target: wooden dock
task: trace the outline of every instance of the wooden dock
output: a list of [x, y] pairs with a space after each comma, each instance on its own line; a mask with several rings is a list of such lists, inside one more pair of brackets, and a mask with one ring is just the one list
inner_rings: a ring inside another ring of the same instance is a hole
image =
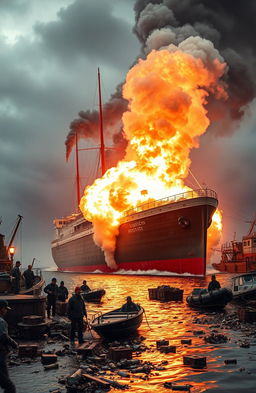
[[23, 316], [33, 315], [37, 315], [41, 316], [45, 318], [46, 297], [44, 296], [22, 295], [18, 295], [11, 294], [9, 295], [4, 295], [0, 296], [0, 299], [8, 301], [9, 307], [12, 309], [7, 312], [5, 318], [7, 322], [8, 322], [9, 326], [15, 326], [22, 321]]

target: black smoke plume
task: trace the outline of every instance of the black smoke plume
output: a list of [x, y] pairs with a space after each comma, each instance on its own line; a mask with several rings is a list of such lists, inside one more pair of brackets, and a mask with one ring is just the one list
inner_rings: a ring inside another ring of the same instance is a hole
[[[237, 124], [242, 118], [249, 104], [254, 98], [256, 94], [255, 67], [255, 34], [256, 26], [255, 22], [256, 6], [255, 0], [168, 0], [137, 0], [134, 5], [135, 15], [135, 21], [134, 32], [141, 43], [141, 52], [140, 57], [144, 57], [152, 50], [158, 50], [171, 44], [178, 45], [190, 37], [198, 36], [211, 41], [229, 67], [224, 77], [228, 87], [227, 91], [229, 96], [226, 101], [216, 100], [210, 95], [208, 101], [208, 115], [211, 121], [210, 132], [220, 135], [227, 135], [232, 133]], [[113, 140], [114, 145], [119, 146], [119, 157], [122, 158], [122, 151], [126, 146], [122, 133], [122, 124], [121, 120], [123, 112], [127, 109], [127, 102], [123, 99], [121, 94], [122, 86], [120, 85], [115, 93], [103, 108], [104, 124], [104, 129]], [[79, 112], [79, 118], [74, 120], [70, 126], [70, 131], [66, 139], [67, 159], [74, 144], [74, 136], [77, 131], [78, 138], [98, 138], [98, 129], [99, 117], [97, 111]]]

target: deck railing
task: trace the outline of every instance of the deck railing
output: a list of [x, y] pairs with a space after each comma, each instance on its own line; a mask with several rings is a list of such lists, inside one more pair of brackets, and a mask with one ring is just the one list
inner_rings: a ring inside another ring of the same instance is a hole
[[165, 205], [170, 203], [174, 203], [178, 201], [192, 199], [200, 197], [208, 197], [212, 198], [217, 199], [217, 195], [215, 191], [208, 189], [196, 189], [198, 190], [193, 190], [177, 194], [163, 198], [158, 200], [150, 201], [146, 203], [125, 211], [122, 215], [124, 217], [146, 210], [154, 208]]

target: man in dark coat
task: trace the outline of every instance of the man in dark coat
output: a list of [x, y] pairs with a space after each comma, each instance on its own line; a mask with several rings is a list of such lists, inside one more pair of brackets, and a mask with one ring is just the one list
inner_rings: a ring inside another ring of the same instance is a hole
[[20, 291], [20, 286], [21, 274], [20, 269], [21, 263], [20, 261], [16, 261], [15, 266], [12, 270], [11, 273], [11, 275], [14, 279], [14, 291], [15, 293], [19, 293]]
[[81, 288], [81, 291], [87, 293], [85, 292], [90, 292], [91, 290], [89, 286], [87, 285], [87, 281], [85, 280], [83, 280], [83, 285], [79, 288]]
[[28, 265], [28, 268], [24, 271], [23, 276], [25, 280], [25, 283], [26, 289], [30, 288], [34, 285], [35, 281], [35, 278], [34, 273], [32, 269], [32, 265]]
[[67, 314], [69, 319], [71, 320], [71, 328], [70, 339], [71, 343], [74, 343], [76, 329], [78, 333], [78, 335], [79, 344], [81, 344], [84, 342], [83, 337], [83, 319], [84, 315], [87, 319], [87, 315], [84, 301], [80, 295], [81, 291], [81, 287], [76, 287], [75, 290], [75, 294], [69, 299], [68, 304]]
[[56, 303], [58, 292], [58, 287], [56, 283], [57, 282], [56, 278], [52, 278], [52, 279], [51, 283], [47, 285], [44, 289], [44, 292], [47, 293], [47, 315], [49, 319], [50, 317], [50, 311], [52, 307], [52, 316], [55, 316], [56, 308]]
[[138, 305], [133, 302], [132, 303], [132, 299], [131, 296], [127, 296], [126, 301], [126, 303], [122, 306], [121, 310], [122, 312], [126, 312], [139, 311], [139, 309]]
[[62, 281], [61, 280], [60, 285], [58, 289], [58, 300], [62, 302], [65, 302], [68, 297], [68, 291], [66, 287], [64, 285], [64, 281]]
[[214, 290], [219, 289], [221, 288], [220, 283], [216, 280], [216, 276], [214, 275], [212, 275], [211, 280], [211, 281], [208, 286], [208, 291], [210, 291]]
[[0, 386], [4, 391], [4, 393], [15, 393], [16, 391], [15, 385], [13, 383], [10, 379], [7, 367], [7, 356], [9, 352], [9, 347], [16, 349], [18, 345], [8, 334], [8, 327], [7, 323], [3, 318], [9, 308], [8, 306], [8, 302], [4, 300], [0, 300]]

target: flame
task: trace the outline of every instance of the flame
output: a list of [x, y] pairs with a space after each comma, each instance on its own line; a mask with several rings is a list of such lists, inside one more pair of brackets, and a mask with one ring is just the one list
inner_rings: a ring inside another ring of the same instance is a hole
[[150, 201], [181, 193], [191, 189], [183, 184], [187, 176], [191, 162], [189, 156], [191, 149], [199, 146], [199, 138], [206, 130], [209, 124], [205, 107], [209, 91], [219, 97], [226, 97], [225, 89], [219, 80], [225, 71], [225, 64], [216, 59], [212, 60], [211, 66], [207, 67], [202, 60], [180, 50], [173, 46], [170, 50], [166, 49], [151, 52], [145, 60], [141, 60], [128, 72], [122, 95], [129, 101], [129, 110], [123, 114], [124, 133], [128, 143], [125, 158], [114, 167], [108, 170], [102, 178], [96, 180], [93, 185], [86, 188], [80, 203], [80, 208], [86, 219], [93, 222], [94, 230], [94, 241], [104, 250], [107, 263], [111, 268], [116, 268], [114, 257], [115, 244], [121, 219], [124, 211]]
[[210, 227], [208, 231], [207, 242], [207, 260], [209, 263], [211, 258], [214, 253], [215, 249], [218, 245], [221, 239], [223, 225], [222, 224], [222, 211], [218, 209], [217, 209], [212, 217], [212, 222]]

